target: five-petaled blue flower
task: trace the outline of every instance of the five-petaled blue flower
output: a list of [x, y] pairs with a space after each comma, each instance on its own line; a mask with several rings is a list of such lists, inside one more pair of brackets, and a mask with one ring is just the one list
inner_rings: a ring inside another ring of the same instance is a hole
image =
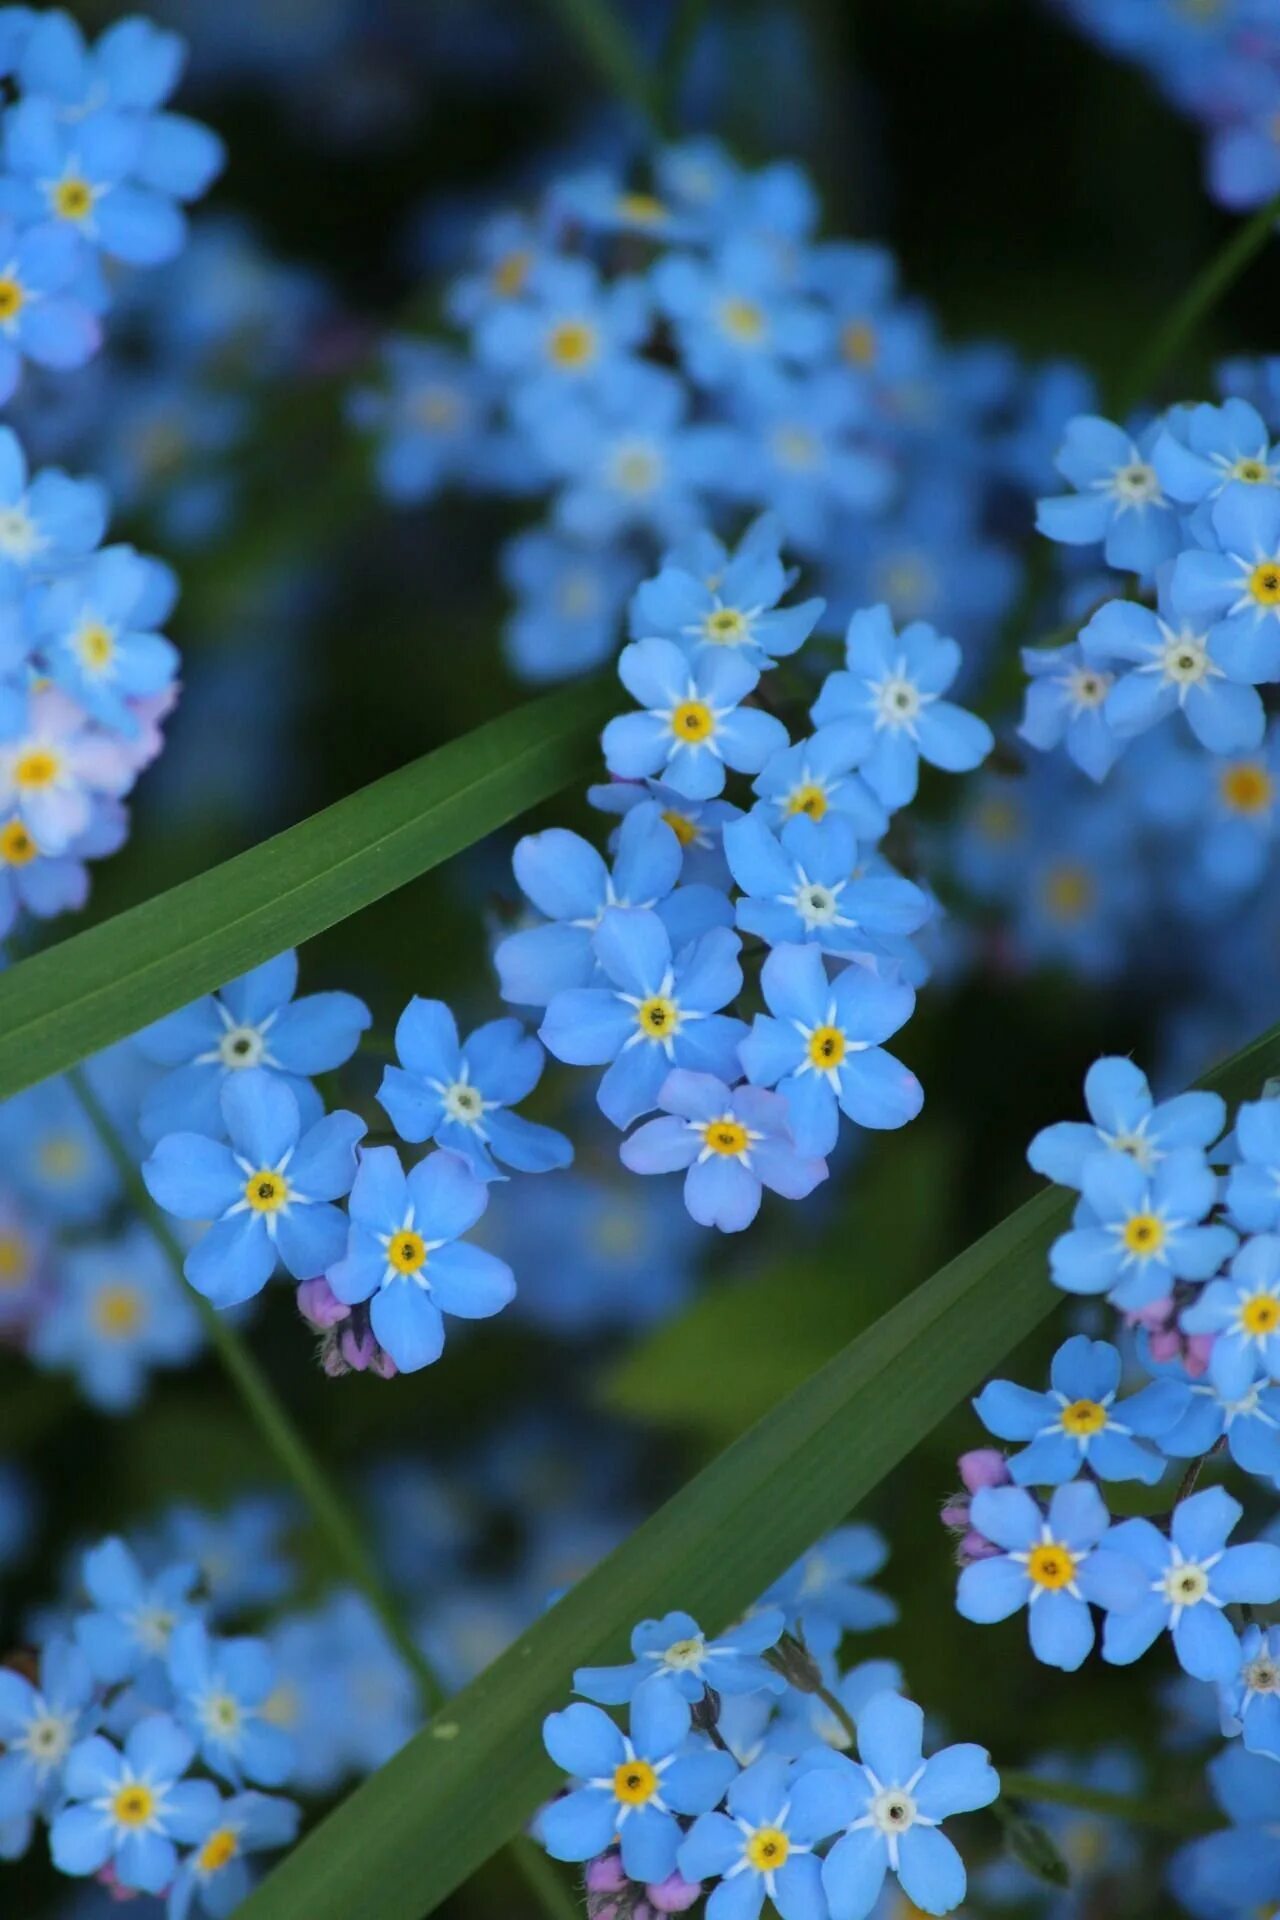
[[1077, 1207], [1072, 1230], [1056, 1239], [1050, 1251], [1051, 1276], [1057, 1285], [1072, 1293], [1107, 1293], [1115, 1305], [1134, 1310], [1169, 1295], [1178, 1279], [1206, 1280], [1216, 1271], [1237, 1245], [1235, 1232], [1220, 1224], [1200, 1225], [1216, 1201], [1218, 1181], [1198, 1149], [1172, 1149], [1159, 1161], [1149, 1178], [1138, 1164], [1125, 1154], [1109, 1153], [1089, 1157], [1082, 1173], [1083, 1198]]
[[966, 1874], [960, 1854], [940, 1829], [945, 1818], [989, 1805], [999, 1794], [1000, 1782], [986, 1749], [971, 1743], [951, 1745], [925, 1760], [923, 1753], [924, 1716], [917, 1704], [892, 1692], [882, 1692], [868, 1701], [857, 1722], [859, 1764], [835, 1753], [795, 1782], [794, 1798], [797, 1809], [823, 1828], [841, 1830], [821, 1869], [831, 1920], [864, 1920], [875, 1905], [888, 1872], [896, 1874], [906, 1898], [927, 1914], [946, 1914], [965, 1898]]
[[752, 785], [762, 801], [758, 809], [776, 829], [799, 813], [819, 821], [832, 811], [846, 816], [858, 840], [874, 844], [888, 829], [888, 812], [857, 770], [859, 746], [842, 727], [834, 726], [799, 741], [771, 756]]
[[659, 574], [641, 583], [632, 601], [630, 623], [634, 639], [661, 638], [677, 642], [693, 657], [702, 649], [720, 648], [739, 653], [759, 671], [796, 652], [810, 635], [826, 604], [815, 598], [784, 608], [777, 604], [794, 579], [780, 558], [781, 523], [774, 514], [764, 514], [747, 528], [732, 556], [706, 531], [665, 556]]
[[1050, 1391], [1040, 1394], [1008, 1380], [991, 1380], [974, 1402], [975, 1411], [989, 1431], [1001, 1439], [1030, 1442], [1008, 1460], [1010, 1473], [1019, 1485], [1056, 1485], [1072, 1480], [1087, 1466], [1102, 1480], [1138, 1480], [1151, 1485], [1161, 1478], [1165, 1464], [1160, 1454], [1137, 1440], [1125, 1406], [1118, 1418], [1115, 1403], [1121, 1375], [1121, 1358], [1115, 1346], [1077, 1334], [1064, 1343], [1052, 1359]]
[[292, 1736], [264, 1716], [263, 1709], [280, 1676], [266, 1642], [252, 1638], [220, 1639], [210, 1635], [203, 1622], [194, 1618], [178, 1624], [171, 1638], [168, 1663], [178, 1718], [186, 1726], [207, 1766], [238, 1789], [246, 1779], [263, 1786], [279, 1786], [289, 1777], [296, 1755]]
[[1243, 1397], [1257, 1379], [1280, 1376], [1280, 1234], [1260, 1234], [1246, 1240], [1231, 1262], [1230, 1278], [1214, 1279], [1182, 1313], [1180, 1324], [1186, 1333], [1215, 1335], [1209, 1359], [1210, 1376], [1221, 1392], [1235, 1399]]
[[645, 1680], [631, 1699], [629, 1736], [599, 1707], [579, 1702], [546, 1717], [542, 1734], [550, 1758], [579, 1782], [567, 1795], [543, 1809], [539, 1821], [542, 1838], [553, 1858], [582, 1862], [605, 1850], [617, 1836], [626, 1873], [634, 1879], [651, 1883], [665, 1878], [674, 1870], [682, 1833], [675, 1816], [705, 1813], [719, 1801], [739, 1769], [732, 1756], [690, 1738], [690, 1706], [673, 1683], [661, 1675]]
[[1239, 1665], [1232, 1676], [1219, 1682], [1224, 1732], [1240, 1731], [1245, 1749], [1280, 1761], [1280, 1628], [1252, 1623], [1245, 1627], [1239, 1641]]
[[891, 811], [903, 807], [915, 797], [920, 759], [949, 772], [972, 771], [989, 755], [995, 740], [987, 722], [943, 697], [962, 665], [960, 647], [924, 622], [913, 622], [897, 635], [886, 604], [855, 612], [847, 630], [846, 668], [829, 674], [810, 713], [818, 729], [838, 728], [840, 741], [847, 743], [872, 790]]
[[707, 1920], [756, 1920], [767, 1897], [787, 1920], [826, 1920], [821, 1864], [814, 1848], [835, 1829], [828, 1774], [806, 1769], [805, 1762], [770, 1753], [754, 1761], [728, 1786], [727, 1813], [707, 1811], [694, 1824], [679, 1848], [678, 1863], [682, 1877], [689, 1881], [718, 1880], [707, 1901]]
[[196, 1848], [184, 1858], [170, 1892], [166, 1920], [187, 1920], [194, 1905], [217, 1920], [231, 1914], [247, 1897], [253, 1881], [247, 1855], [288, 1847], [297, 1836], [301, 1810], [291, 1800], [248, 1790], [222, 1802]]
[[858, 1523], [838, 1527], [795, 1562], [764, 1594], [761, 1605], [781, 1607], [789, 1628], [818, 1656], [833, 1654], [845, 1632], [862, 1632], [893, 1624], [899, 1615], [896, 1602], [863, 1583], [880, 1570], [889, 1555], [884, 1537], [872, 1526]]
[[1092, 1122], [1059, 1122], [1040, 1130], [1034, 1137], [1026, 1154], [1032, 1168], [1057, 1184], [1082, 1188], [1085, 1167], [1095, 1154], [1123, 1153], [1149, 1174], [1171, 1150], [1195, 1148], [1207, 1151], [1224, 1130], [1227, 1109], [1221, 1095], [1197, 1090], [1154, 1104], [1146, 1077], [1127, 1057], [1105, 1056], [1091, 1065], [1084, 1082], [1085, 1101]]
[[395, 1033], [399, 1065], [386, 1068], [377, 1096], [403, 1140], [414, 1143], [430, 1140], [461, 1155], [479, 1178], [492, 1181], [504, 1178], [495, 1161], [525, 1172], [537, 1173], [567, 1166], [573, 1158], [573, 1146], [564, 1135], [506, 1110], [532, 1093], [540, 1077], [545, 1057], [539, 1042], [513, 1017], [485, 1023], [461, 1043], [452, 1013], [444, 1003], [415, 996], [401, 1014]]
[[143, 1716], [126, 1737], [122, 1751], [104, 1737], [97, 1734], [75, 1745], [68, 1758], [64, 1778], [69, 1804], [54, 1818], [50, 1833], [51, 1855], [59, 1871], [76, 1876], [96, 1874], [110, 1862], [122, 1887], [159, 1894], [173, 1881], [179, 1864], [175, 1842], [188, 1843], [203, 1839], [217, 1814], [218, 1793], [210, 1781], [183, 1779], [195, 1756], [195, 1742], [163, 1712]]
[[857, 869], [858, 847], [847, 817], [831, 812], [819, 822], [798, 814], [773, 835], [758, 814], [748, 815], [724, 828], [724, 848], [733, 876], [743, 893], [736, 906], [737, 923], [744, 931], [757, 934], [771, 945], [810, 942], [835, 955], [863, 951], [899, 953], [893, 942], [923, 926], [932, 914], [932, 904], [920, 888], [891, 872], [862, 873]]
[[338, 1299], [350, 1305], [369, 1300], [373, 1333], [401, 1371], [414, 1371], [435, 1361], [444, 1348], [444, 1314], [471, 1319], [491, 1318], [513, 1299], [516, 1286], [510, 1268], [492, 1254], [459, 1240], [485, 1211], [489, 1190], [457, 1153], [436, 1150], [405, 1175], [395, 1148], [364, 1149], [349, 1199], [350, 1226], [345, 1255], [328, 1268], [327, 1281]]
[[1089, 1602], [1111, 1609], [1137, 1606], [1143, 1588], [1142, 1571], [1121, 1551], [1105, 1505], [1092, 1482], [1073, 1481], [1055, 1489], [1046, 1514], [1028, 1492], [1018, 1487], [985, 1487], [972, 1496], [971, 1527], [1004, 1551], [966, 1566], [959, 1577], [956, 1605], [962, 1617], [983, 1625], [1001, 1621], [1026, 1606], [1031, 1650], [1041, 1662], [1071, 1672], [1081, 1665], [1094, 1644], [1095, 1632]]
[[1077, 492], [1037, 501], [1036, 528], [1051, 540], [1079, 547], [1102, 543], [1109, 566], [1147, 576], [1179, 549], [1179, 522], [1151, 460], [1160, 427], [1150, 427], [1135, 441], [1123, 428], [1096, 415], [1081, 415], [1070, 421], [1054, 464]]
[[145, 1138], [152, 1143], [168, 1132], [190, 1131], [225, 1137], [220, 1094], [228, 1080], [251, 1068], [281, 1077], [295, 1094], [304, 1127], [320, 1119], [324, 1106], [309, 1077], [336, 1068], [352, 1056], [372, 1016], [357, 996], [339, 990], [295, 997], [298, 974], [297, 954], [291, 949], [258, 966], [221, 989], [143, 1029], [135, 1040], [145, 1057], [171, 1070], [146, 1091], [139, 1120]]
[[84, 1554], [80, 1578], [91, 1603], [89, 1610], [76, 1616], [75, 1637], [88, 1659], [95, 1677], [109, 1686], [142, 1675], [152, 1675], [166, 1658], [174, 1628], [195, 1611], [190, 1595], [198, 1580], [198, 1568], [185, 1562], [166, 1565], [150, 1577], [144, 1574], [131, 1550], [120, 1539], [111, 1537]]
[[1196, 739], [1213, 753], [1235, 753], [1256, 749], [1265, 733], [1266, 715], [1252, 675], [1239, 673], [1224, 656], [1220, 630], [1205, 626], [1178, 589], [1176, 577], [1162, 582], [1156, 611], [1129, 600], [1108, 600], [1081, 631], [1080, 644], [1089, 662], [1097, 669], [1114, 666], [1116, 672], [1105, 698], [1104, 717], [1113, 734], [1122, 741], [1131, 738], [1179, 711]]
[[1104, 1628], [1103, 1655], [1112, 1664], [1129, 1664], [1143, 1655], [1163, 1630], [1170, 1630], [1179, 1664], [1197, 1680], [1226, 1681], [1237, 1672], [1240, 1645], [1224, 1610], [1232, 1602], [1268, 1604], [1280, 1598], [1280, 1548], [1262, 1541], [1230, 1547], [1226, 1541], [1242, 1515], [1242, 1506], [1218, 1486], [1193, 1494], [1174, 1508], [1168, 1537], [1147, 1519], [1128, 1519], [1114, 1526], [1108, 1543], [1142, 1570], [1144, 1592], [1137, 1605], [1109, 1615]]
[[1226, 1191], [1226, 1202], [1235, 1220], [1250, 1233], [1270, 1232], [1280, 1228], [1280, 1100], [1268, 1098], [1241, 1104], [1236, 1115], [1234, 1137], [1241, 1159], [1229, 1169]]
[[691, 1217], [700, 1224], [733, 1233], [749, 1226], [759, 1210], [763, 1186], [789, 1199], [803, 1199], [827, 1177], [826, 1162], [821, 1156], [801, 1157], [793, 1143], [786, 1104], [779, 1096], [745, 1084], [732, 1089], [714, 1075], [677, 1069], [667, 1076], [657, 1096], [665, 1116], [647, 1122], [621, 1144], [621, 1159], [633, 1172], [658, 1174], [687, 1169], [683, 1195]]
[[1235, 680], [1252, 683], [1280, 679], [1280, 488], [1232, 485], [1213, 504], [1211, 518], [1220, 551], [1197, 547], [1182, 551], [1174, 566], [1171, 590], [1191, 618], [1208, 620], [1217, 662]]
[[356, 1115], [339, 1109], [303, 1132], [297, 1097], [285, 1080], [259, 1068], [226, 1076], [220, 1103], [229, 1144], [192, 1131], [162, 1137], [141, 1170], [149, 1192], [162, 1208], [180, 1218], [213, 1222], [185, 1258], [184, 1271], [192, 1286], [218, 1307], [234, 1306], [258, 1293], [281, 1264], [297, 1281], [316, 1277], [340, 1256], [346, 1237], [346, 1217], [334, 1202], [349, 1191], [355, 1172], [355, 1149], [366, 1128]]
[[665, 1675], [689, 1703], [698, 1703], [708, 1688], [723, 1696], [764, 1691], [777, 1695], [785, 1689], [785, 1680], [759, 1656], [776, 1644], [784, 1629], [784, 1617], [778, 1609], [762, 1609], [710, 1641], [692, 1617], [679, 1611], [638, 1623], [630, 1638], [634, 1660], [626, 1666], [576, 1669], [573, 1682], [574, 1690], [603, 1705], [619, 1705], [632, 1699], [640, 1685], [655, 1674]]
[[732, 1082], [739, 1073], [737, 1046], [746, 1033], [745, 1023], [717, 1011], [736, 997], [742, 985], [738, 937], [726, 928], [714, 928], [675, 957], [667, 930], [656, 913], [610, 907], [594, 936], [595, 954], [611, 986], [569, 989], [554, 996], [539, 1033], [552, 1054], [573, 1065], [608, 1065], [596, 1096], [602, 1111], [620, 1129], [656, 1107], [660, 1091], [672, 1067], [683, 1066]]
[[912, 986], [850, 965], [830, 981], [818, 947], [782, 945], [766, 956], [760, 981], [770, 1013], [756, 1016], [752, 1030], [739, 1049], [746, 1075], [755, 1085], [776, 1086], [787, 1102], [794, 1139], [800, 1152], [825, 1157], [836, 1144], [840, 1110], [862, 1127], [898, 1128], [920, 1113], [924, 1093], [915, 1075], [879, 1045], [908, 1021], [916, 1000]]
[[49, 1811], [59, 1798], [63, 1769], [71, 1749], [94, 1725], [95, 1681], [85, 1653], [68, 1640], [56, 1636], [45, 1642], [33, 1680], [6, 1666], [0, 1673], [0, 1823], [26, 1818], [38, 1810]]
[[158, 695], [172, 684], [180, 664], [177, 649], [157, 629], [169, 616], [177, 596], [177, 579], [168, 567], [123, 545], [113, 545], [92, 555], [83, 568], [38, 590], [34, 616], [40, 651], [51, 679], [66, 690], [92, 717], [108, 727], [132, 737], [140, 728], [128, 701]]
[[693, 661], [674, 641], [652, 638], [628, 644], [619, 658], [618, 675], [643, 710], [610, 719], [601, 738], [608, 771], [628, 779], [660, 775], [666, 784], [692, 800], [717, 796], [724, 788], [726, 769], [757, 774], [772, 754], [789, 744], [785, 726], [771, 714], [741, 704], [757, 685], [759, 670], [739, 652], [702, 650]]

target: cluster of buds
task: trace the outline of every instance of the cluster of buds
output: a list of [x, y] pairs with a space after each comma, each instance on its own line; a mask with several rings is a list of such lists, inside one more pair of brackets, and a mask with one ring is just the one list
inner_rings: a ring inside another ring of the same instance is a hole
[[1139, 1328], [1145, 1333], [1151, 1361], [1161, 1364], [1181, 1363], [1191, 1379], [1199, 1379], [1205, 1374], [1215, 1336], [1211, 1334], [1185, 1334], [1178, 1324], [1181, 1311], [1192, 1296], [1192, 1289], [1184, 1289], [1185, 1298], [1171, 1295], [1124, 1316], [1126, 1325]]
[[371, 1371], [379, 1378], [388, 1379], [397, 1375], [397, 1365], [378, 1342], [372, 1330], [367, 1304], [352, 1306], [339, 1301], [323, 1276], [300, 1283], [296, 1295], [297, 1310], [311, 1330], [319, 1336], [318, 1356], [321, 1367], [331, 1377], [340, 1377], [349, 1373]]
[[618, 1852], [609, 1851], [588, 1862], [584, 1876], [588, 1920], [659, 1920], [660, 1916], [684, 1912], [694, 1905], [702, 1893], [701, 1883], [686, 1881], [676, 1872], [660, 1883], [641, 1884], [627, 1879]]
[[1005, 1456], [998, 1449], [981, 1447], [962, 1454], [957, 1463], [963, 1490], [952, 1495], [942, 1509], [940, 1516], [943, 1525], [957, 1536], [957, 1563], [962, 1566], [978, 1560], [999, 1555], [1003, 1550], [971, 1526], [971, 1497], [984, 1488], [1012, 1484]]

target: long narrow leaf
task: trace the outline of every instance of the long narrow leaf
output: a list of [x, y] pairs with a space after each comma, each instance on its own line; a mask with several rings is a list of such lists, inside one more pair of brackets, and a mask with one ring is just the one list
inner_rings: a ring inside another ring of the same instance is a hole
[[591, 772], [598, 757], [597, 732], [608, 710], [608, 690], [593, 681], [545, 696], [483, 725], [219, 866], [0, 974], [0, 1099], [55, 1073], [372, 903]]
[[[377, 1913], [377, 1920], [421, 1920], [525, 1822], [559, 1778], [541, 1751], [540, 1726], [545, 1713], [567, 1701], [574, 1666], [625, 1657], [627, 1632], [636, 1620], [680, 1606], [717, 1632], [878, 1483], [1059, 1301], [1045, 1274], [1047, 1248], [1069, 1219], [1069, 1202], [1050, 1191], [1031, 1199], [882, 1317], [695, 1478], [438, 1715], [401, 1753], [363, 1785], [281, 1864], [243, 1909], [243, 1920], [346, 1920], [355, 1912]], [[1233, 1099], [1254, 1091], [1280, 1063], [1279, 1026], [1211, 1075], [1208, 1082]]]

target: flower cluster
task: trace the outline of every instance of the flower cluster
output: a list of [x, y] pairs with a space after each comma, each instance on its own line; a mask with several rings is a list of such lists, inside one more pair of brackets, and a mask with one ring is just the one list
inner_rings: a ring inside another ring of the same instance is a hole
[[[1250, 1614], [1280, 1601], [1280, 1551], [1274, 1529], [1233, 1540], [1246, 1508], [1220, 1484], [1194, 1490], [1200, 1469], [1214, 1455], [1273, 1493], [1280, 1485], [1280, 1105], [1268, 1097], [1241, 1105], [1228, 1141], [1225, 1103], [1214, 1093], [1194, 1092], [1156, 1103], [1141, 1072], [1128, 1060], [1107, 1057], [1091, 1067], [1085, 1087], [1089, 1121], [1051, 1124], [1034, 1137], [1028, 1155], [1033, 1168], [1080, 1194], [1072, 1225], [1050, 1248], [1050, 1275], [1070, 1294], [1104, 1295], [1123, 1314], [1122, 1348], [1078, 1333], [1058, 1348], [1046, 1392], [992, 1380], [973, 1404], [985, 1427], [1017, 1450], [969, 1455], [961, 1465], [969, 1495], [943, 1516], [964, 1533], [956, 1607], [964, 1618], [986, 1625], [1026, 1609], [1032, 1653], [1047, 1665], [1074, 1672], [1095, 1644], [1094, 1607], [1102, 1612], [1101, 1657], [1128, 1666], [1167, 1634], [1183, 1672], [1215, 1690], [1222, 1732], [1238, 1742], [1214, 1766], [1253, 1775], [1280, 1763], [1280, 1637]], [[1197, 1889], [1225, 1898], [1224, 1835], [1192, 1843], [1174, 1860], [1171, 1884], [1196, 1912]], [[1156, 1484], [1180, 1475], [1167, 1520], [1111, 1518], [1101, 1489], [1109, 1482]], [[1251, 1846], [1237, 1833], [1230, 1882], [1244, 1901], [1266, 1904], [1280, 1892], [1273, 1849]], [[1143, 1379], [1133, 1392], [1122, 1392], [1126, 1366]], [[1264, 1789], [1274, 1808], [1280, 1771]]]
[[[868, 1661], [841, 1674], [835, 1652], [845, 1629], [875, 1622], [871, 1596], [847, 1578], [877, 1563], [881, 1551], [867, 1529], [847, 1528], [819, 1548], [771, 1590], [741, 1624], [711, 1638], [684, 1612], [642, 1622], [633, 1633], [630, 1665], [577, 1670], [573, 1688], [588, 1701], [549, 1715], [543, 1727], [547, 1752], [571, 1778], [567, 1792], [542, 1809], [535, 1830], [553, 1857], [583, 1864], [589, 1912], [596, 1920], [627, 1914], [681, 1912], [706, 1892], [710, 1920], [755, 1920], [767, 1899], [790, 1920], [860, 1920], [874, 1909], [890, 1873], [919, 1911], [951, 1912], [966, 1897], [965, 1865], [941, 1823], [995, 1801], [1001, 1787], [984, 1748], [952, 1745], [924, 1759], [922, 1712], [901, 1694], [901, 1677], [891, 1661]], [[797, 1635], [813, 1626], [829, 1650], [819, 1656]], [[625, 1732], [602, 1705], [627, 1707]]]

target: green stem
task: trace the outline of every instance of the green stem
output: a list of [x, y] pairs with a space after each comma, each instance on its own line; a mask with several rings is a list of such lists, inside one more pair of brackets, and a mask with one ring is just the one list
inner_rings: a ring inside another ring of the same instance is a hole
[[1172, 363], [1201, 322], [1226, 293], [1265, 244], [1280, 216], [1280, 194], [1272, 198], [1238, 229], [1196, 277], [1149, 342], [1117, 384], [1113, 412], [1122, 417], [1151, 391], [1164, 371]]
[[1187, 1833], [1208, 1831], [1218, 1823], [1174, 1801], [1150, 1801], [1132, 1796], [1112, 1793], [1064, 1781], [1043, 1778], [1034, 1774], [1000, 1768], [1001, 1798], [1037, 1803], [1048, 1803], [1144, 1825]]
[[680, 90], [692, 51], [708, 11], [708, 0], [680, 0], [663, 50], [658, 95], [660, 118], [663, 127], [669, 131], [675, 127]]
[[852, 1743], [856, 1741], [856, 1722], [834, 1693], [824, 1685], [819, 1685], [815, 1690], [816, 1695], [838, 1722]]
[[642, 115], [652, 132], [661, 138], [665, 133], [663, 106], [654, 81], [647, 69], [627, 25], [608, 0], [546, 0], [552, 11], [557, 13], [567, 32], [575, 39], [615, 92]]

